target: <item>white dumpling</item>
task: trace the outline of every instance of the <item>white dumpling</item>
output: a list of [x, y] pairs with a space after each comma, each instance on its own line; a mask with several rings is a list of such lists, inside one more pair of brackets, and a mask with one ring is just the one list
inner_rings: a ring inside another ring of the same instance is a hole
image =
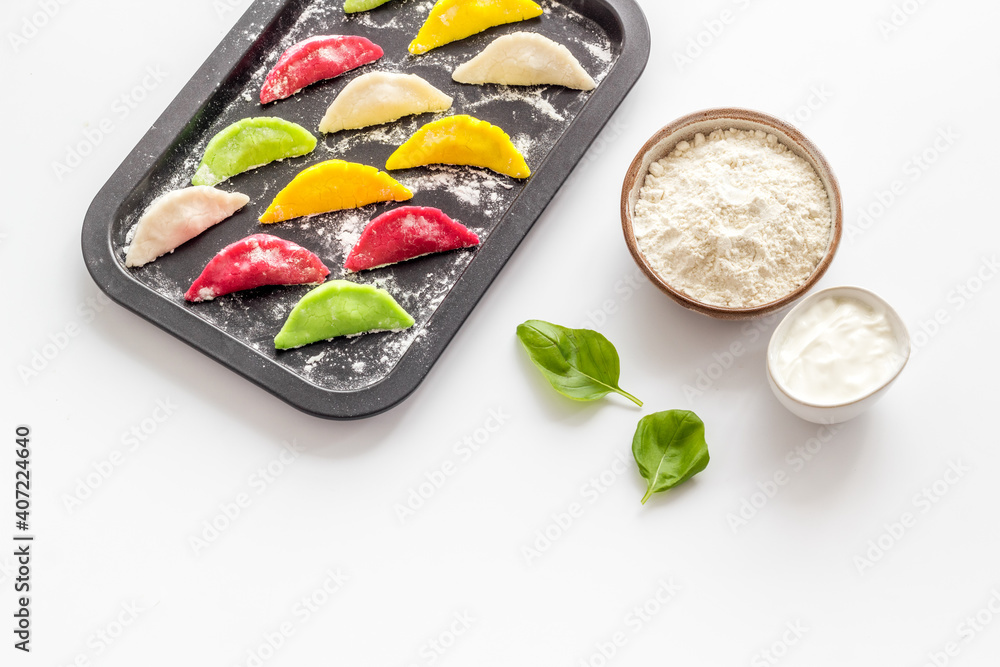
[[536, 33], [519, 32], [499, 37], [471, 60], [461, 65], [454, 71], [453, 79], [459, 83], [474, 84], [490, 83], [517, 86], [546, 85], [558, 85], [581, 90], [591, 90], [596, 87], [596, 83], [569, 50], [563, 45]]
[[126, 267], [140, 267], [171, 251], [216, 224], [230, 217], [250, 201], [249, 197], [240, 193], [230, 193], [207, 186], [193, 186], [164, 194], [153, 201], [146, 209], [136, 225], [131, 243], [126, 251]]
[[360, 76], [349, 83], [331, 104], [319, 126], [319, 132], [330, 133], [346, 129], [356, 129], [391, 122], [408, 115], [445, 111], [451, 108], [453, 99], [420, 77], [415, 75], [380, 72], [374, 72]]

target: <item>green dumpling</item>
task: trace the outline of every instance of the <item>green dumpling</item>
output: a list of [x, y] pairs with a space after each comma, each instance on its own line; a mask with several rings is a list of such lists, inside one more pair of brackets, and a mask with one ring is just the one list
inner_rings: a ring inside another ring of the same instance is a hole
[[375, 8], [389, 2], [389, 0], [345, 0], [344, 5], [344, 9], [345, 13], [353, 13], [367, 11]]
[[280, 159], [304, 155], [311, 152], [317, 145], [317, 138], [300, 125], [275, 117], [244, 118], [224, 129], [210, 140], [200, 165], [192, 180], [193, 185], [213, 186], [241, 173]]
[[387, 292], [370, 285], [359, 284], [343, 280], [333, 280], [310, 291], [296, 304], [275, 340], [275, 349], [292, 349], [312, 343], [337, 337], [380, 331], [399, 331], [413, 326], [414, 320]]

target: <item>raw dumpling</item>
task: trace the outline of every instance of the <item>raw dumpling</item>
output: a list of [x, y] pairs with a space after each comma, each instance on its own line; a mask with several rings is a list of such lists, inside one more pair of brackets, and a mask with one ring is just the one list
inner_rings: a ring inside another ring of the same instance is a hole
[[346, 129], [357, 129], [394, 121], [404, 116], [449, 110], [453, 99], [417, 75], [375, 72], [360, 76], [348, 84], [329, 107], [319, 126], [319, 132], [331, 133]]
[[131, 243], [127, 250], [125, 263], [127, 267], [140, 267], [171, 251], [216, 224], [228, 218], [250, 201], [249, 197], [240, 193], [229, 193], [206, 186], [194, 186], [164, 194], [153, 201], [145, 211], [137, 223]]
[[278, 193], [259, 221], [265, 224], [280, 222], [299, 217], [315, 215], [332, 211], [357, 208], [373, 203], [389, 201], [404, 201], [412, 198], [412, 193], [389, 175], [371, 166], [334, 159], [313, 165], [298, 173], [289, 184]]
[[453, 220], [440, 209], [428, 207], [404, 206], [380, 215], [369, 223], [363, 231], [359, 240], [345, 261], [345, 269], [354, 272], [377, 268], [431, 254], [475, 246], [479, 244], [479, 237], [463, 225]]
[[437, 0], [425, 22], [408, 48], [411, 54], [418, 55], [452, 42], [474, 35], [495, 26], [528, 20], [543, 15], [543, 8], [531, 0]]
[[276, 117], [253, 117], [240, 120], [223, 129], [210, 140], [198, 169], [191, 181], [193, 185], [213, 186], [243, 172], [286, 158], [302, 156], [314, 150], [318, 140], [301, 125]]
[[583, 68], [567, 47], [536, 33], [518, 32], [499, 37], [471, 60], [459, 66], [453, 74], [453, 79], [459, 83], [474, 84], [489, 83], [520, 86], [543, 85], [558, 85], [581, 90], [593, 90], [596, 86], [595, 81]]
[[343, 280], [333, 280], [310, 291], [296, 304], [282, 328], [274, 340], [276, 349], [292, 349], [316, 342], [343, 336], [352, 336], [364, 333], [384, 331], [400, 331], [414, 326], [414, 320], [386, 291], [371, 285], [358, 284]]
[[210, 260], [201, 274], [194, 282], [185, 295], [186, 300], [192, 302], [210, 301], [219, 296], [263, 286], [282, 285], [321, 284], [330, 271], [315, 254], [290, 241], [266, 234], [253, 234], [224, 248]]
[[483, 167], [519, 179], [529, 178], [531, 172], [523, 156], [512, 142], [508, 134], [499, 127], [468, 115], [457, 115], [440, 119], [424, 125], [389, 157], [386, 164], [386, 170], [398, 170], [433, 164], [445, 164]]
[[293, 45], [282, 54], [277, 63], [267, 76], [261, 90], [260, 97], [261, 105], [292, 96], [303, 88], [319, 81], [336, 77], [348, 71], [380, 59], [384, 54], [381, 48], [364, 37], [349, 35], [314, 36]]

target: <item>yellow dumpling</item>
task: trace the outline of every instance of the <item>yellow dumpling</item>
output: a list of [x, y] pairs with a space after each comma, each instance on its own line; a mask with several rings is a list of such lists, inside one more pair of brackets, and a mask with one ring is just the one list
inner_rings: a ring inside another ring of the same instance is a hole
[[530, 0], [438, 0], [415, 38], [409, 46], [409, 52], [415, 55], [424, 53], [440, 46], [471, 36], [494, 26], [531, 19], [541, 15], [544, 9]]
[[296, 175], [290, 183], [278, 193], [259, 221], [266, 224], [338, 210], [357, 208], [373, 203], [391, 201], [404, 201], [412, 198], [412, 193], [387, 174], [369, 166], [335, 159], [322, 162], [307, 168]]
[[426, 124], [411, 137], [390, 156], [386, 165], [387, 170], [405, 169], [432, 164], [447, 164], [482, 167], [519, 179], [528, 178], [531, 173], [525, 159], [502, 129], [487, 122], [464, 114], [445, 118]]

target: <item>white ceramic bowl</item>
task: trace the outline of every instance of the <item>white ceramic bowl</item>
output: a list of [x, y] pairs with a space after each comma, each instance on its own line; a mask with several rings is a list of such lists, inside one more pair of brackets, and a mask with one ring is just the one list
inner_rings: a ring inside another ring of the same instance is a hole
[[[834, 424], [848, 421], [865, 412], [881, 399], [896, 380], [909, 360], [911, 344], [907, 327], [898, 314], [885, 300], [868, 290], [859, 287], [843, 286], [821, 290], [805, 298], [789, 311], [773, 333], [767, 350], [767, 373], [770, 386], [777, 399], [791, 412], [804, 420], [820, 424]], [[836, 404], [820, 404], [812, 403], [797, 396], [781, 383], [774, 370], [778, 350], [791, 324], [800, 313], [818, 300], [833, 296], [840, 296], [853, 298], [870, 305], [883, 308], [896, 335], [898, 351], [903, 361], [896, 373], [880, 387], [851, 402]]]

